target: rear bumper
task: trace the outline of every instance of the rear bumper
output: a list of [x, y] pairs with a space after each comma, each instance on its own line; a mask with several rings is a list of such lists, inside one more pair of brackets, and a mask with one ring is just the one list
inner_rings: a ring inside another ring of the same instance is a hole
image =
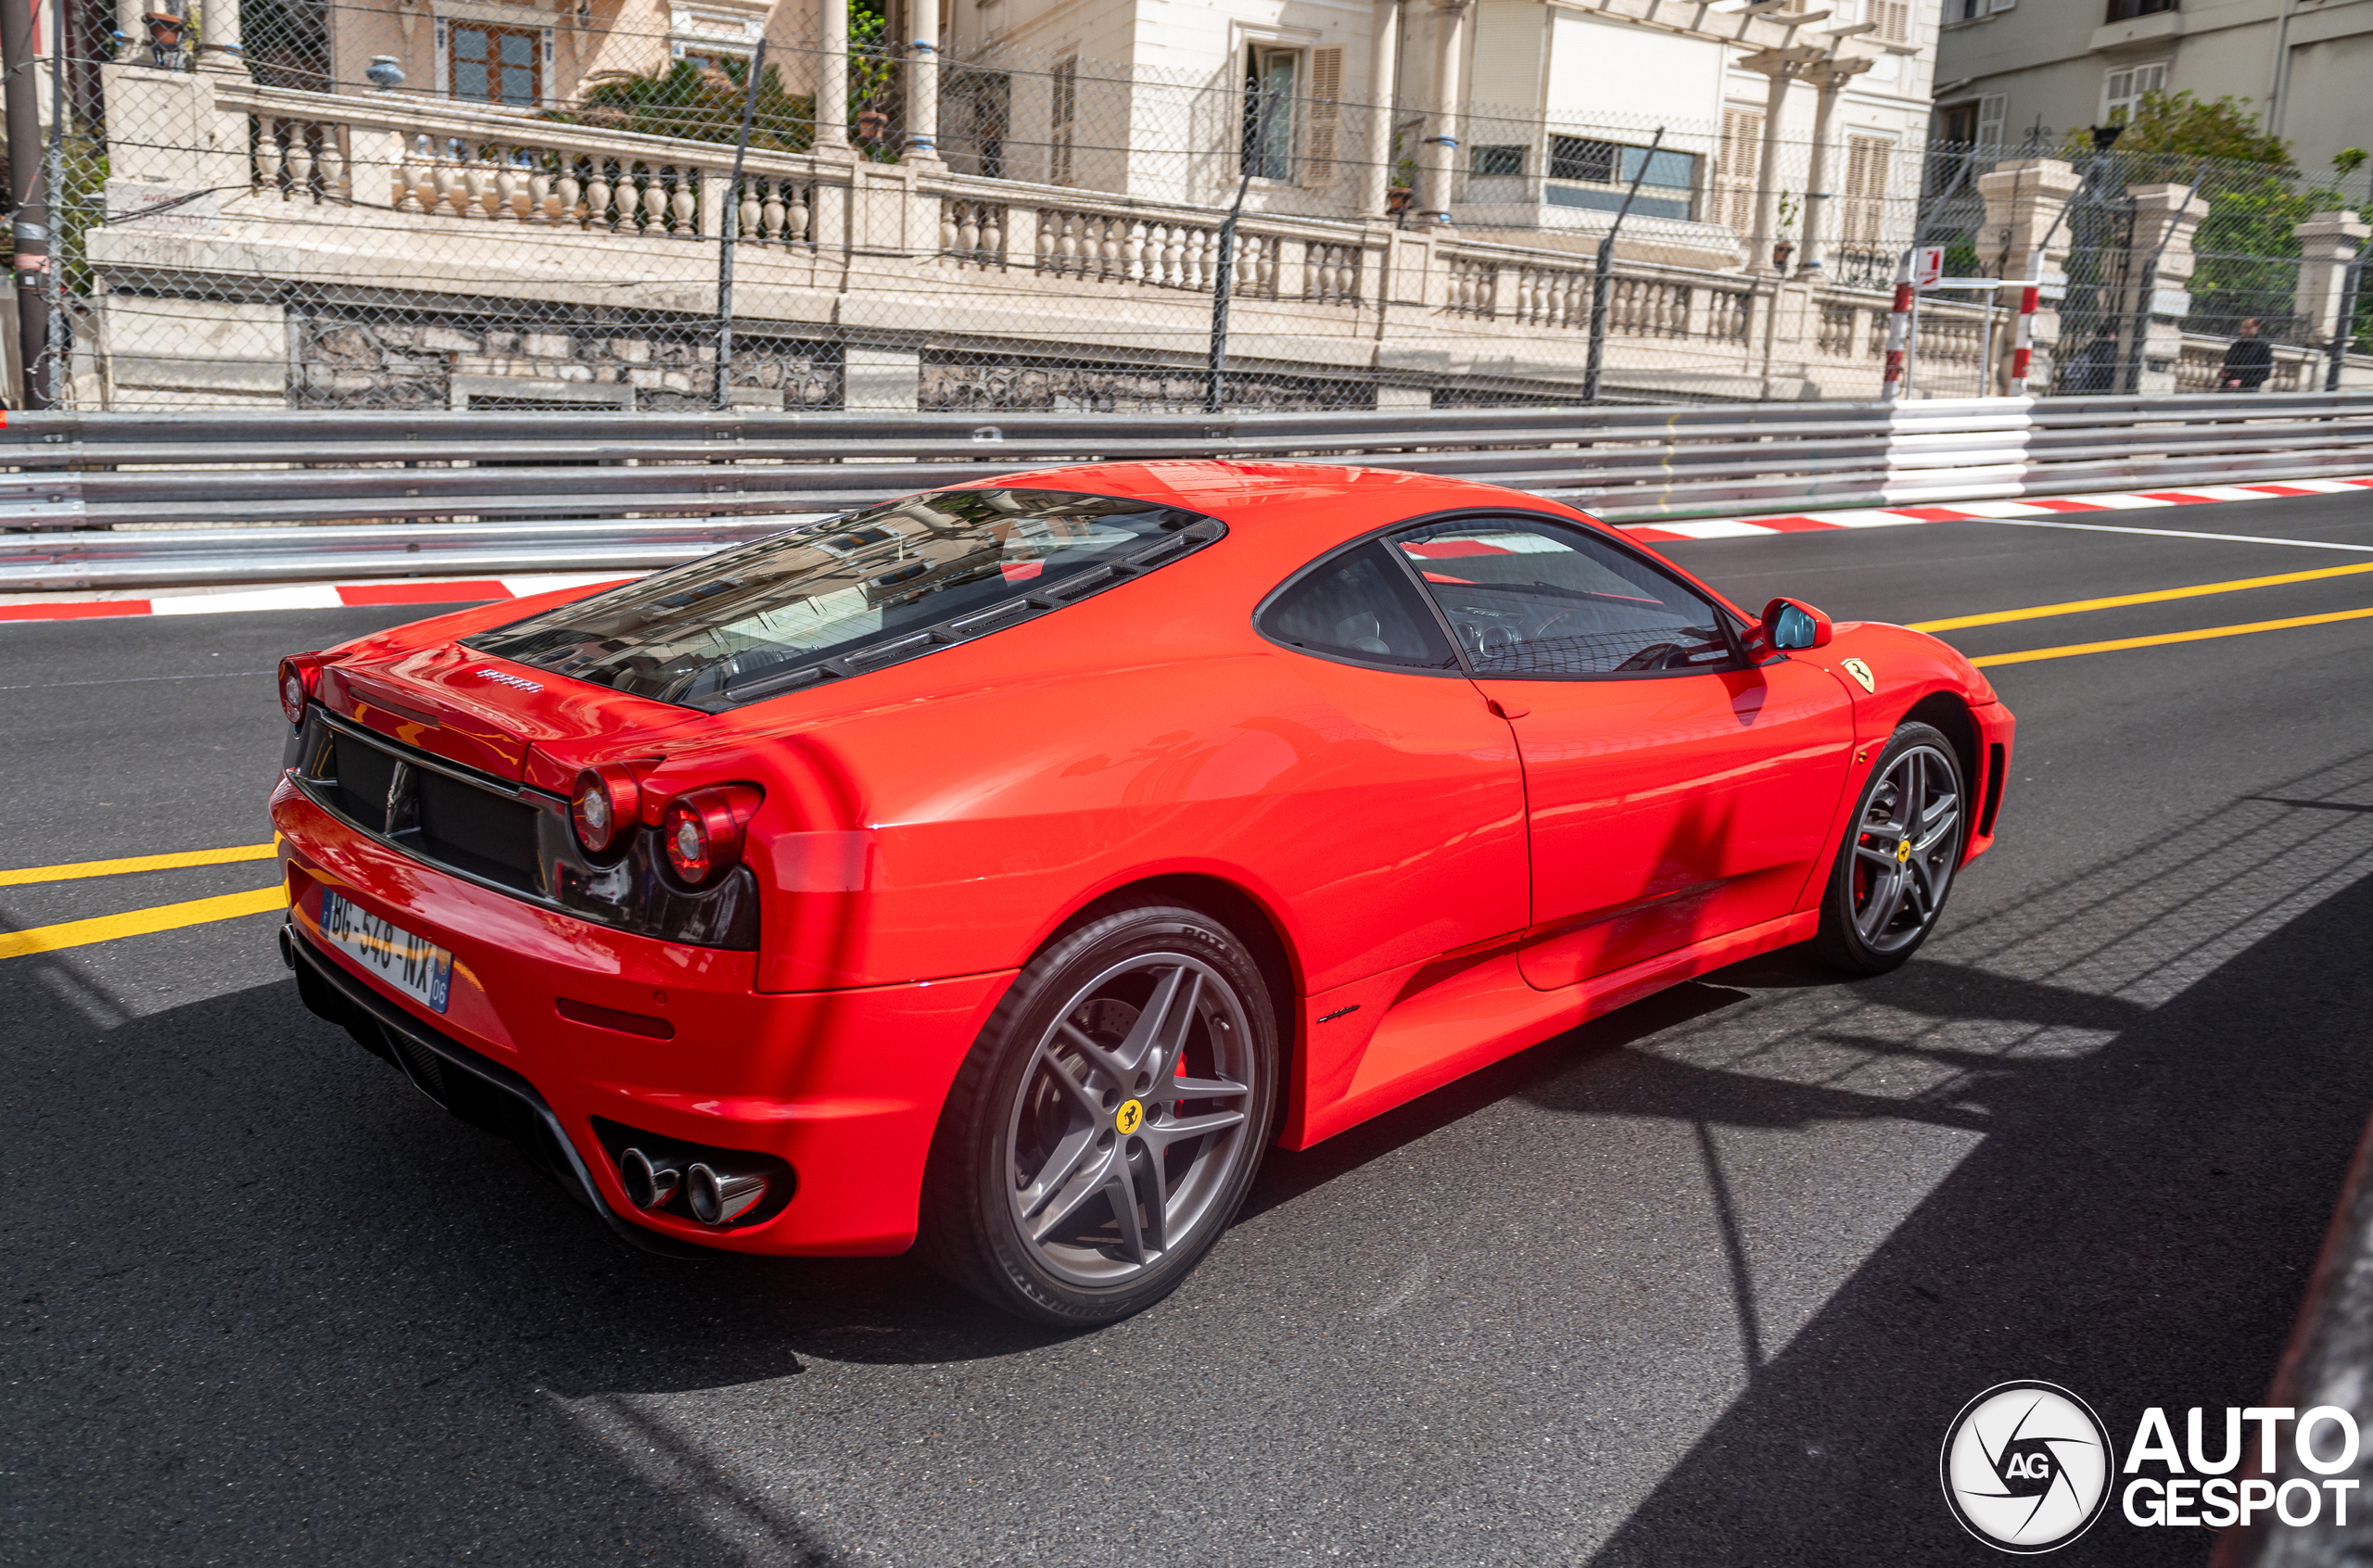
[[[903, 1251], [913, 1242], [924, 1161], [949, 1084], [1012, 972], [835, 992], [762, 993], [752, 989], [756, 955], [657, 942], [579, 920], [447, 876], [362, 834], [285, 785], [272, 800], [289, 895], [294, 954], [313, 1003], [458, 1114], [507, 1133], [609, 1224], [641, 1244], [765, 1254], [878, 1254]], [[666, 1141], [763, 1154], [792, 1168], [796, 1193], [781, 1211], [756, 1224], [712, 1231], [670, 1209], [647, 1213], [632, 1208], [595, 1119]], [[321, 936], [319, 916], [324, 887], [454, 954], [451, 985], [443, 1013], [392, 990]], [[588, 1016], [640, 1019], [641, 1033], [580, 1020]]]

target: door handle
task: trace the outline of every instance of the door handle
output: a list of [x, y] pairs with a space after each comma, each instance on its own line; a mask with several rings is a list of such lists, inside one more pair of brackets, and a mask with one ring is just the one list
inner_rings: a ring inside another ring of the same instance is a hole
[[1528, 715], [1529, 708], [1511, 706], [1495, 698], [1486, 697], [1485, 702], [1488, 710], [1495, 715], [1512, 721]]

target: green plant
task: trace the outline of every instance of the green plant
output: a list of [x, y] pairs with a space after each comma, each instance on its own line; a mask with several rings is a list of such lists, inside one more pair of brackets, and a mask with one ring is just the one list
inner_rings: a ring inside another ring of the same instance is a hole
[[[729, 144], [738, 140], [748, 79], [748, 63], [729, 58], [721, 68], [705, 67], [690, 60], [677, 60], [667, 70], [644, 72], [606, 71], [590, 79], [583, 94], [568, 107], [545, 112], [544, 119], [675, 138]], [[751, 145], [773, 150], [804, 151], [813, 145], [814, 108], [812, 95], [786, 93], [774, 68], [769, 65], [759, 79], [752, 120]]]

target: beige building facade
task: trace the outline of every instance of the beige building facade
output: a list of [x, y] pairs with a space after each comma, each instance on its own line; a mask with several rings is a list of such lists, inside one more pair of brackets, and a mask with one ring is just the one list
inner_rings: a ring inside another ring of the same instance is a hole
[[2373, 148], [2373, 0], [1948, 0], [1936, 53], [1937, 135], [1954, 143], [2011, 145], [2122, 119], [2148, 91], [2190, 92], [2203, 101], [2230, 95], [2246, 101], [2265, 128], [2291, 141], [2301, 168], [2312, 175], [2330, 169], [2333, 157], [2348, 148]]

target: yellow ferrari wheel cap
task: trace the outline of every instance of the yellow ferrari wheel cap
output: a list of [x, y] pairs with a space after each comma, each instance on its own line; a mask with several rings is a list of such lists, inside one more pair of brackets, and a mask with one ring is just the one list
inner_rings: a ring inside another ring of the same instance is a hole
[[1900, 840], [1896, 854], [1896, 857], [1899, 864], [1907, 863], [1911, 854], [1911, 841], [1906, 838]]
[[1144, 1108], [1140, 1101], [1133, 1098], [1123, 1102], [1116, 1110], [1114, 1123], [1116, 1130], [1124, 1136], [1134, 1133], [1141, 1126], [1144, 1119]]
[[1842, 663], [1842, 667], [1869, 693], [1875, 694], [1875, 678], [1869, 665], [1859, 658], [1846, 658]]

